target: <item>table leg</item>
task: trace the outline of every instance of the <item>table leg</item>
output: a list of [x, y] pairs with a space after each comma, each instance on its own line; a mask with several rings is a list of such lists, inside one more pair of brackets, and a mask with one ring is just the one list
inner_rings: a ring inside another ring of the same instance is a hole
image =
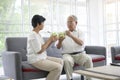
[[84, 80], [84, 76], [82, 74], [81, 76], [81, 80]]

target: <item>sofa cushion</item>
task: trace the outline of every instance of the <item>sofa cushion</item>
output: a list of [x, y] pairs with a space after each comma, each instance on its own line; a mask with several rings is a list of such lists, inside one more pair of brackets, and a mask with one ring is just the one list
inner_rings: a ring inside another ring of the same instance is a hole
[[[22, 62], [22, 71], [25, 72], [39, 72], [43, 70], [40, 70], [34, 67], [26, 61]], [[105, 56], [101, 55], [89, 54], [87, 55], [90, 55], [92, 58], [93, 63], [96, 62], [102, 61], [105, 60]], [[74, 67], [80, 66], [80, 65], [75, 63]], [[53, 51], [52, 53], [54, 54]], [[61, 54], [60, 57], [62, 56]], [[52, 54], [51, 56], [53, 56]], [[50, 52], [50, 54], [51, 54], [51, 53]], [[119, 56], [120, 56], [120, 55], [119, 54]]]
[[26, 61], [23, 61], [22, 64], [22, 71], [25, 72], [39, 72], [42, 71], [38, 69], [33, 66]]
[[22, 62], [22, 69], [24, 80], [30, 80], [36, 77], [37, 78], [43, 78], [47, 76], [48, 74], [48, 72], [46, 71], [41, 70], [36, 68], [30, 64], [26, 61]]
[[27, 54], [26, 46], [27, 48], [27, 37], [10, 37], [6, 38], [6, 47], [7, 51], [13, 51], [20, 52], [20, 53], [22, 57], [22, 61], [26, 61], [27, 59], [26, 52]]
[[104, 55], [106, 54], [106, 48], [102, 46], [85, 46], [85, 50], [87, 54], [91, 54]]
[[120, 54], [116, 54], [118, 55], [115, 55], [115, 60], [120, 60]]
[[[105, 60], [105, 56], [101, 55], [89, 54], [88, 55], [92, 57], [92, 62], [94, 62], [92, 63], [101, 61]], [[75, 67], [80, 66], [80, 65], [75, 63], [74, 66]]]
[[[56, 49], [58, 48], [54, 45], [56, 45], [55, 42], [53, 43], [48, 47], [46, 51], [47, 51], [47, 55], [50, 56], [55, 57], [62, 58], [61, 51], [61, 49]], [[46, 41], [49, 39], [46, 37], [43, 38], [45, 42]]]
[[87, 55], [90, 55], [92, 58], [93, 63], [94, 62], [98, 62], [104, 60], [105, 60], [105, 56], [103, 55], [90, 54]]
[[60, 58], [62, 58], [61, 49], [57, 49], [57, 46], [56, 48], [55, 43], [53, 43], [45, 50], [47, 51], [47, 55], [50, 56]]

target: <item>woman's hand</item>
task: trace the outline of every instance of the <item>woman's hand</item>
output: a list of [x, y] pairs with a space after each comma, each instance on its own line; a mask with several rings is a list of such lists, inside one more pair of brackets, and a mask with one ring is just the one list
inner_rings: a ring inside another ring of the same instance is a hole
[[57, 46], [58, 49], [60, 49], [62, 45], [62, 43], [65, 38], [65, 36], [63, 37], [64, 36], [59, 36], [59, 40]]
[[58, 40], [58, 36], [53, 36], [53, 34], [50, 38], [51, 42], [54, 42]]
[[59, 37], [59, 41], [62, 42], [65, 38], [66, 37]]

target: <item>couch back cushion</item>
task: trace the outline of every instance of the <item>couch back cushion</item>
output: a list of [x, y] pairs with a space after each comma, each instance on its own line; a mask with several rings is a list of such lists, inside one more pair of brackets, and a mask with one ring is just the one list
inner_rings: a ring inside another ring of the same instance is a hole
[[[27, 37], [7, 37], [6, 40], [6, 47], [7, 51], [13, 51], [20, 52], [22, 57], [22, 61], [26, 61], [27, 59], [27, 55], [26, 57], [27, 51]], [[61, 49], [57, 49], [55, 45], [55, 43], [53, 43], [47, 48], [46, 52], [47, 50], [47, 55], [50, 56], [61, 58], [62, 58], [61, 51]], [[44, 37], [45, 42], [48, 38], [46, 37], [47, 38]]]
[[27, 55], [26, 57], [27, 52], [26, 48], [27, 50], [27, 37], [7, 37], [6, 40], [6, 50], [9, 51], [13, 51], [20, 52], [22, 57], [22, 60], [25, 61], [27, 60]]
[[[61, 49], [57, 49], [56, 44], [55, 46], [55, 42], [53, 43], [48, 47], [46, 51], [47, 51], [47, 55], [50, 56], [55, 57], [62, 58], [62, 53], [61, 55], [62, 50]], [[49, 39], [46, 37], [44, 37], [45, 42], [47, 40]]]
[[106, 55], [106, 48], [103, 46], [85, 46], [85, 50], [87, 54], [93, 54], [102, 55]]

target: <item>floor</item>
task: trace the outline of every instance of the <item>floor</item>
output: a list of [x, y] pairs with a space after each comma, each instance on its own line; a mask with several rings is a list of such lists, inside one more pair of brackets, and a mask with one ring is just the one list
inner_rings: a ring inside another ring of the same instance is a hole
[[[73, 80], [81, 80], [80, 77], [80, 75], [73, 73]], [[60, 80], [67, 80], [66, 77], [66, 75], [61, 75], [60, 78]], [[45, 80], [45, 78], [41, 78], [43, 79], [31, 79], [34, 80]], [[101, 80], [103, 79], [92, 78], [92, 80]]]

